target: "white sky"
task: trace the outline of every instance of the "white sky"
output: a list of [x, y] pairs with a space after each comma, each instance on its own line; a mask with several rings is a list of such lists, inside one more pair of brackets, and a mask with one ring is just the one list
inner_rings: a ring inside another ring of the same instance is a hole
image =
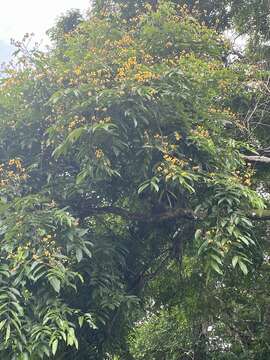
[[35, 33], [37, 41], [45, 37], [45, 31], [53, 25], [56, 18], [67, 10], [74, 8], [85, 10], [89, 7], [90, 0], [0, 0], [0, 42], [10, 43], [10, 37], [20, 41], [25, 33]]

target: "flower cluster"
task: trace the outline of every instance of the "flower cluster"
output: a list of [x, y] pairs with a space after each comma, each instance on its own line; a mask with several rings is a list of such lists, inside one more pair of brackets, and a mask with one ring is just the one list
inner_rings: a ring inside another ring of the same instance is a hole
[[192, 135], [197, 137], [208, 138], [209, 138], [209, 134], [208, 130], [206, 130], [203, 128], [204, 127], [200, 125], [195, 128], [197, 129], [192, 129], [191, 132]]
[[250, 163], [243, 174], [241, 174], [239, 170], [234, 173], [234, 178], [239, 182], [248, 187], [252, 185], [252, 179], [255, 174], [255, 170], [252, 168], [251, 167]]
[[132, 38], [129, 34], [125, 34], [121, 39], [114, 42], [114, 45], [116, 48], [125, 46], [129, 46], [134, 42], [134, 38], [133, 40]]
[[22, 166], [21, 161], [20, 159], [10, 159], [7, 164], [0, 164], [0, 187], [2, 187], [8, 185], [15, 185], [15, 183], [17, 183], [27, 179], [27, 176], [25, 170]]
[[141, 82], [146, 82], [150, 80], [156, 79], [157, 77], [154, 73], [148, 70], [144, 71], [140, 71], [136, 73], [134, 78], [135, 78], [136, 81]]
[[121, 78], [125, 78], [127, 73], [128, 72], [137, 65], [137, 58], [135, 57], [130, 57], [127, 61], [127, 62], [123, 64], [123, 65], [118, 71], [117, 77], [121, 79]]
[[30, 242], [29, 242], [24, 246], [18, 246], [16, 250], [17, 251], [12, 252], [7, 255], [7, 259], [11, 259], [13, 260], [20, 261], [24, 259], [25, 255], [26, 252], [29, 251], [30, 247]]
[[80, 117], [76, 115], [68, 125], [68, 130], [72, 130], [78, 126], [79, 125], [81, 125], [85, 123], [86, 119], [85, 117]]
[[156, 169], [156, 171], [164, 176], [166, 181], [170, 180], [178, 171], [180, 169], [178, 168], [183, 169], [188, 163], [186, 160], [182, 159], [178, 159], [177, 157], [169, 155], [170, 154], [164, 154], [163, 158], [164, 160]]
[[141, 51], [142, 59], [146, 64], [153, 64], [154, 60], [153, 56], [147, 53], [142, 49]]
[[221, 80], [220, 79], [219, 84], [220, 89], [225, 91], [228, 90], [230, 84], [229, 81], [225, 80]]
[[100, 159], [104, 157], [104, 154], [102, 150], [100, 149], [96, 149], [95, 152], [95, 157], [98, 159]]
[[98, 121], [99, 124], [107, 124], [112, 122], [112, 118], [109, 116], [107, 116], [103, 118]]
[[187, 166], [187, 161], [182, 159], [179, 159], [173, 156], [168, 155], [170, 154], [165, 154], [163, 157], [166, 162], [171, 165], [177, 165], [181, 167], [185, 166], [186, 164]]
[[49, 258], [54, 257], [54, 254], [61, 251], [61, 249], [59, 246], [57, 249], [56, 244], [56, 242], [54, 236], [50, 234], [49, 234], [45, 236], [41, 239], [41, 240], [43, 251], [41, 255], [41, 256]]

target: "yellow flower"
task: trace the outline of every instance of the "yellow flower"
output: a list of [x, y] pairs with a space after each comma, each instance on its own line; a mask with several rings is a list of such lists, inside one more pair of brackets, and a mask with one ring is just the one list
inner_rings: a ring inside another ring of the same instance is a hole
[[176, 132], [174, 134], [177, 141], [179, 141], [182, 137], [180, 133]]
[[141, 71], [143, 72], [138, 72], [135, 76], [135, 80], [139, 82], [145, 82], [155, 78], [155, 74], [154, 74], [150, 71]]

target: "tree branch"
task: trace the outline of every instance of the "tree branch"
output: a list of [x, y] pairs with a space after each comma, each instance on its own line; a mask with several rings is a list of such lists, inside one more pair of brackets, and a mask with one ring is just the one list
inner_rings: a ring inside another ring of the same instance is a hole
[[258, 156], [252, 156], [242, 155], [243, 159], [247, 161], [247, 162], [256, 163], [270, 164], [270, 157], [262, 156], [256, 155]]
[[261, 211], [255, 210], [251, 212], [248, 217], [251, 219], [255, 220], [262, 221], [270, 220], [270, 210], [263, 210]]
[[146, 222], [156, 222], [173, 219], [180, 218], [191, 220], [196, 220], [199, 218], [195, 214], [193, 210], [180, 208], [172, 209], [166, 211], [161, 213], [155, 214], [134, 213], [122, 208], [111, 206], [95, 208], [88, 208], [85, 215], [89, 216], [97, 214], [104, 214], [108, 213], [118, 215], [128, 220], [132, 220]]
[[[206, 216], [202, 214], [196, 214], [193, 210], [189, 209], [185, 209], [181, 208], [171, 209], [161, 213], [155, 214], [135, 213], [125, 209], [118, 207], [110, 206], [106, 206], [108, 207], [89, 208], [85, 211], [84, 216], [92, 216], [98, 214], [112, 214], [120, 216], [128, 220], [138, 221], [151, 223], [182, 218], [183, 219], [195, 221], [203, 220]], [[270, 220], [270, 210], [255, 210], [249, 212], [246, 216], [253, 220], [263, 221]]]

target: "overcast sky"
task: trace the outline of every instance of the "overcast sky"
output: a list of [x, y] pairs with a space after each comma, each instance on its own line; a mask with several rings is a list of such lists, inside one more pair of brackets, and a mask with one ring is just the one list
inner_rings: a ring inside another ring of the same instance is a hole
[[56, 18], [67, 10], [74, 8], [85, 10], [89, 7], [90, 0], [2, 0], [0, 6], [0, 62], [6, 59], [8, 52], [8, 45], [10, 41], [10, 38], [21, 39], [25, 33], [35, 33], [37, 41], [45, 37], [45, 31], [53, 25]]

